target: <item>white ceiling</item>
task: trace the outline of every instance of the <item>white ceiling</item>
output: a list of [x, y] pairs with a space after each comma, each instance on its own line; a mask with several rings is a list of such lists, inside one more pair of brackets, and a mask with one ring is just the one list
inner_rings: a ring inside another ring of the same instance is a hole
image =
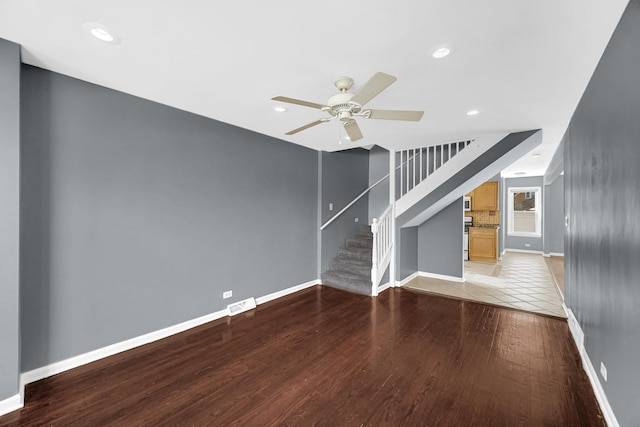
[[[89, 1], [83, 0], [0, 0], [0, 37], [21, 44], [23, 62], [222, 121], [314, 149], [330, 151], [376, 144], [386, 148], [409, 148], [491, 134], [543, 128], [543, 144], [535, 151], [540, 157], [526, 156], [503, 172], [507, 177], [520, 170], [530, 175], [543, 174], [628, 0], [393, 0], [307, 1], [293, 0], [188, 0]], [[342, 74], [353, 77], [355, 90], [379, 70], [394, 75], [399, 80], [366, 105], [371, 108], [425, 110], [425, 115], [419, 123], [358, 119], [365, 138], [355, 143], [337, 140], [345, 134], [336, 120], [291, 136], [284, 133], [326, 115], [319, 110], [289, 104], [287, 113], [275, 113], [273, 96], [280, 95], [321, 103], [336, 92], [333, 81]], [[107, 44], [91, 37], [81, 26], [90, 21], [106, 25], [123, 40], [119, 45]], [[437, 61], [429, 56], [429, 49], [441, 43], [454, 44], [455, 55]], [[465, 115], [471, 109], [481, 110], [478, 116]]]

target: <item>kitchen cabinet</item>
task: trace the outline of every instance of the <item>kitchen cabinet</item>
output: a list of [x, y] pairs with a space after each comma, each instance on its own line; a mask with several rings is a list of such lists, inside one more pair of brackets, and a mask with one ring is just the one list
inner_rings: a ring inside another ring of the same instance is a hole
[[489, 181], [474, 189], [470, 194], [472, 198], [472, 211], [494, 211], [498, 210], [498, 181]]
[[498, 230], [494, 228], [469, 227], [469, 260], [474, 261], [490, 262], [494, 263], [497, 262], [498, 254]]

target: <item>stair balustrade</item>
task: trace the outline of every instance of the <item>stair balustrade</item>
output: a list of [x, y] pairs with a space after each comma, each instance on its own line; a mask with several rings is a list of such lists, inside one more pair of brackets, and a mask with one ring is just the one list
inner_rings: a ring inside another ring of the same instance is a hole
[[393, 243], [392, 238], [393, 217], [392, 216], [392, 205], [389, 205], [379, 218], [373, 218], [371, 230], [373, 236], [372, 257], [371, 279], [372, 283], [372, 295], [377, 297], [379, 284], [382, 279], [384, 272], [389, 264], [391, 256], [391, 251]]
[[398, 151], [397, 156], [396, 164], [400, 163], [396, 168], [399, 173], [399, 191], [396, 195], [396, 200], [403, 196], [419, 184], [457, 154], [474, 141], [472, 140], [455, 142]]

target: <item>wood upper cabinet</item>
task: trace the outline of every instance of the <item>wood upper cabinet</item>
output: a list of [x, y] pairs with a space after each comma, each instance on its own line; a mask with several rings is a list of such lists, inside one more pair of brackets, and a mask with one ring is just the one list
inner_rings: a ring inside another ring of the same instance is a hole
[[472, 198], [472, 211], [479, 211], [484, 210], [487, 211], [493, 211], [498, 210], [498, 181], [489, 181], [474, 189], [470, 194]]
[[497, 262], [498, 252], [497, 241], [498, 243], [497, 229], [472, 227], [469, 230], [469, 259], [472, 261]]

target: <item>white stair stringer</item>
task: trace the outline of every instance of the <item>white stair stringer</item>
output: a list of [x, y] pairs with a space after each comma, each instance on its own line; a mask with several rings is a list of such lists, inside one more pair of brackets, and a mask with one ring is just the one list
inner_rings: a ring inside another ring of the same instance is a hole
[[436, 170], [429, 176], [396, 201], [395, 209], [397, 221], [396, 225], [401, 227], [416, 226], [421, 224], [460, 197], [487, 181], [537, 146], [542, 142], [541, 130], [506, 134], [496, 134], [477, 138], [467, 147]]

